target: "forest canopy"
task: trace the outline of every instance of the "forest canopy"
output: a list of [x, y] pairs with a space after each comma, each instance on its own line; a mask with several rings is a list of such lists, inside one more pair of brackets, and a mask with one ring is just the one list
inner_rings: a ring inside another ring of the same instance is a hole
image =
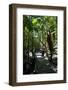
[[23, 30], [24, 34], [24, 48], [28, 49], [29, 47], [29, 50], [33, 49], [33, 50], [37, 48], [45, 48], [45, 51], [48, 52], [49, 51], [50, 52], [48, 45], [48, 40], [47, 39], [48, 33], [49, 31], [51, 35], [52, 45], [53, 43], [52, 47], [55, 47], [53, 46], [57, 45], [57, 17], [55, 16], [39, 16], [27, 15], [23, 15], [23, 23], [24, 29], [23, 27], [24, 31]]

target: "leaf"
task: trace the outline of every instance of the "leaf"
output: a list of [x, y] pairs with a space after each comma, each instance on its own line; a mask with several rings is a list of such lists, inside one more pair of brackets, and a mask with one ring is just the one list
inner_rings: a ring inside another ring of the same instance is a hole
[[37, 21], [37, 19], [33, 19], [32, 22], [33, 25], [36, 25]]

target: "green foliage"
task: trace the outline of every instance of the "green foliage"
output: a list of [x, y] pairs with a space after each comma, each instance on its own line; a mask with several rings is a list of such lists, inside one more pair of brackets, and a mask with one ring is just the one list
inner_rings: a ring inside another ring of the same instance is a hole
[[[28, 49], [29, 46], [29, 50], [32, 49], [41, 48], [45, 48], [45, 51], [48, 52], [53, 52], [51, 51], [52, 49], [49, 49], [49, 42], [51, 43], [54, 44], [52, 46], [52, 48], [56, 45], [57, 45], [57, 17], [55, 16], [35, 16], [31, 15], [33, 16], [29, 15], [23, 15], [23, 25], [24, 39], [24, 48]], [[51, 37], [50, 35], [51, 42], [50, 41], [50, 40], [48, 41], [47, 39], [49, 30], [51, 35]]]

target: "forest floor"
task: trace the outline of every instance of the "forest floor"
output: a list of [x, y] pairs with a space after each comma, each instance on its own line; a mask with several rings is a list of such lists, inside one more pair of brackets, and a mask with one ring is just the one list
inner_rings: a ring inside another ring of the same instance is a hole
[[57, 67], [53, 65], [53, 64], [48, 61], [50, 60], [46, 60], [44, 57], [40, 58], [40, 57], [36, 60], [35, 71], [38, 75], [39, 74], [42, 73], [40, 74], [45, 73], [56, 73], [57, 71]]

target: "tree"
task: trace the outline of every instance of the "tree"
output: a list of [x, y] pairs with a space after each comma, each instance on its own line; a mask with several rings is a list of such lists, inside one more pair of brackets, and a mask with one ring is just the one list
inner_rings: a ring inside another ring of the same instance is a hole
[[38, 16], [28, 15], [24, 15], [23, 18], [23, 25], [24, 39], [24, 48], [29, 52], [31, 49], [32, 51], [32, 53], [35, 49], [40, 48], [44, 48], [45, 51], [47, 55], [48, 58], [50, 53], [51, 55], [51, 59], [52, 57], [52, 56], [55, 51], [54, 47], [55, 47], [56, 44], [57, 46], [57, 17], [55, 16]]

